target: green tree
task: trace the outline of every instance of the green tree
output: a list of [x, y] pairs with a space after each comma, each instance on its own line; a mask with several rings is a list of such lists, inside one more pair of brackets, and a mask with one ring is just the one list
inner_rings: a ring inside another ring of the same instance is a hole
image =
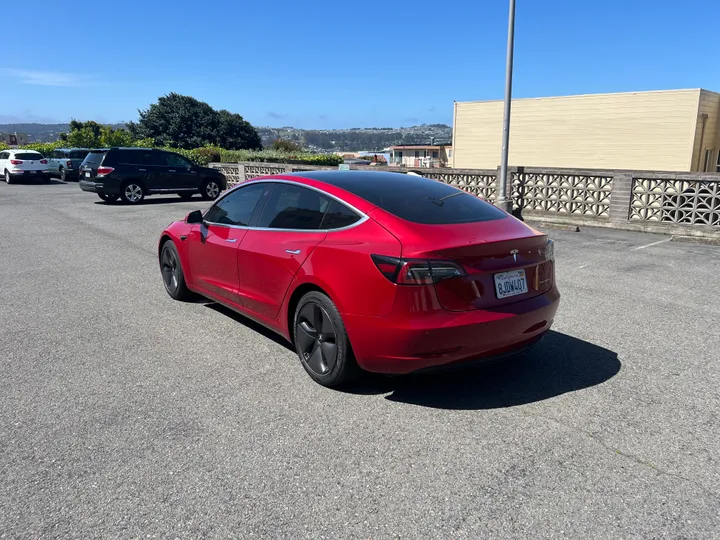
[[103, 127], [101, 132], [100, 141], [100, 146], [105, 147], [126, 147], [133, 146], [134, 142], [134, 138], [128, 129], [117, 129], [115, 130], [109, 127]]
[[[73, 119], [70, 123], [70, 133], [66, 134], [64, 133], [60, 134], [60, 140], [68, 143], [69, 146], [78, 147], [93, 147], [98, 145], [101, 135], [103, 129], [102, 125], [94, 121], [81, 122]], [[71, 140], [92, 140], [94, 144], [87, 145], [85, 144], [78, 145], [73, 143]], [[70, 138], [73, 133], [76, 133], [75, 139]], [[82, 135], [78, 135], [77, 132], [82, 132]]]
[[73, 130], [64, 138], [64, 142], [70, 147], [87, 148], [95, 148], [100, 146], [100, 138], [91, 127], [83, 127], [80, 129]]
[[139, 139], [152, 138], [157, 146], [168, 146], [186, 149], [215, 145], [230, 149], [255, 149], [261, 147], [260, 137], [255, 129], [239, 115], [224, 111], [216, 111], [211, 106], [192, 97], [173, 93], [159, 98], [157, 103], [151, 104], [148, 109], [139, 111], [139, 122], [128, 124], [128, 128], [134, 137]]
[[278, 138], [273, 141], [272, 145], [272, 149], [275, 150], [289, 152], [297, 152], [302, 151], [301, 146], [297, 143], [293, 141], [286, 139]]

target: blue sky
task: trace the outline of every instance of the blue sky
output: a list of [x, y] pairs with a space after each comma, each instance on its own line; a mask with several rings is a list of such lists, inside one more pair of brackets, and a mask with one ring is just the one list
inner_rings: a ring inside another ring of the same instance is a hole
[[[110, 122], [137, 119], [137, 112], [170, 91], [191, 95], [216, 107], [239, 113], [255, 125], [331, 128], [406, 125], [452, 121], [453, 101], [501, 99], [503, 94], [508, 0], [458, 0], [454, 3], [423, 0], [369, 4], [331, 2], [324, 0], [258, 2], [238, 1], [129, 0], [107, 3], [82, 0], [63, 5], [47, 0], [35, 0], [31, 12], [46, 15], [3, 26], [4, 53], [0, 59], [0, 121], [67, 121], [72, 118]], [[656, 1], [642, 0], [517, 0], [516, 45], [514, 97], [703, 87], [720, 92], [720, 3], [715, 0]]]

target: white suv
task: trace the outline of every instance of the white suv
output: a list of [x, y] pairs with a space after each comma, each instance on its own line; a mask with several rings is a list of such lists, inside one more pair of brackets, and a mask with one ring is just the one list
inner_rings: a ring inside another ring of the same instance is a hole
[[0, 171], [8, 184], [15, 182], [21, 179], [38, 179], [44, 181], [48, 181], [50, 177], [48, 161], [43, 155], [38, 152], [30, 150], [21, 150], [6, 150], [0, 151]]

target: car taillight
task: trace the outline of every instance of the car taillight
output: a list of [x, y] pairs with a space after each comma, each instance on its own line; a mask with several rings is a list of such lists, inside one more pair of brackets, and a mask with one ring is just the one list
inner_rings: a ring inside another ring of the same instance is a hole
[[41, 162], [39, 163], [43, 164], [47, 164], [49, 162], [45, 159], [43, 159], [39, 161]]
[[405, 259], [372, 254], [372, 259], [380, 272], [390, 281], [399, 285], [419, 286], [424, 285], [433, 285], [446, 278], [461, 277], [468, 276], [462, 265], [450, 261], [419, 259]]
[[24, 162], [21, 160], [11, 159], [10, 162], [11, 164], [16, 165], [22, 164]]
[[115, 170], [114, 169], [113, 167], [98, 167], [97, 171], [97, 175], [99, 176], [103, 176], [111, 173]]
[[67, 160], [66, 163], [67, 168], [72, 168], [72, 162], [71, 160]]

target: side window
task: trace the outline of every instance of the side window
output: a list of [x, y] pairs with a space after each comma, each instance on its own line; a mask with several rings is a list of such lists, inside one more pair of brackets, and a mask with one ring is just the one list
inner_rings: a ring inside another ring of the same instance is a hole
[[349, 226], [358, 221], [361, 218], [357, 214], [339, 202], [332, 200], [320, 226], [321, 229], [337, 229]]
[[256, 184], [235, 190], [224, 197], [208, 210], [204, 217], [204, 220], [211, 223], [242, 226], [247, 226], [253, 213], [254, 209], [267, 186], [266, 184]]
[[117, 159], [119, 164], [142, 165], [165, 165], [161, 159], [161, 153], [154, 151], [130, 150], [121, 150], [117, 152], [118, 156]]
[[61, 155], [60, 151], [56, 150], [53, 150], [51, 154], [51, 158], [56, 159], [60, 158], [61, 156]]
[[264, 208], [257, 226], [263, 228], [309, 230], [318, 230], [331, 200], [316, 191], [292, 185], [278, 183], [273, 190]]
[[8, 153], [6, 152], [0, 152], [0, 159], [8, 159]]
[[163, 156], [165, 161], [166, 166], [172, 167], [185, 168], [190, 168], [191, 164], [188, 160], [181, 156], [176, 154], [163, 152]]

